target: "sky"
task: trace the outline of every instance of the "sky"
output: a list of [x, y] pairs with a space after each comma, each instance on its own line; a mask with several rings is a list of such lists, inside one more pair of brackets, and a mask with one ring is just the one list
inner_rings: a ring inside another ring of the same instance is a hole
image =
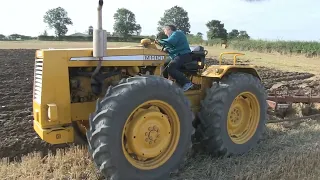
[[[195, 33], [200, 32], [206, 35], [208, 30], [205, 24], [211, 20], [221, 20], [228, 32], [232, 29], [246, 30], [251, 37], [255, 39], [274, 40], [293, 40], [316, 41], [320, 40], [320, 13], [319, 9], [320, 5], [320, 0], [266, 0], [263, 2], [257, 2], [249, 3], [242, 0], [165, 0], [158, 1], [150, 0], [114, 0], [110, 1], [104, 0], [103, 13], [103, 28], [109, 32], [113, 32], [113, 15], [118, 8], [126, 8], [132, 11], [136, 16], [136, 20], [142, 27], [141, 35], [152, 35], [156, 33], [157, 23], [163, 15], [164, 11], [176, 5], [180, 6], [185, 9], [188, 13], [191, 26], [191, 33]], [[52, 8], [63, 7], [68, 13], [74, 24], [73, 26], [68, 26], [69, 30], [67, 34], [86, 31], [90, 25], [96, 27], [97, 11], [98, 0], [18, 0], [12, 1], [6, 0], [2, 0], [0, 13], [1, 21], [0, 34], [9, 35], [15, 33], [26, 35], [37, 36], [44, 32], [46, 28], [49, 34], [53, 34], [54, 30], [49, 30], [47, 26], [43, 21], [43, 17], [46, 11]]]

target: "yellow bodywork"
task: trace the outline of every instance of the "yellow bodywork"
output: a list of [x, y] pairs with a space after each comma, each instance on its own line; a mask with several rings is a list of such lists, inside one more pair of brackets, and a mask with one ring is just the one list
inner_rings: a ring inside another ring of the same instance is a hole
[[[219, 65], [212, 65], [205, 70], [201, 75], [202, 76], [216, 78], [222, 79], [221, 78], [224, 76], [232, 72], [243, 72], [251, 74], [257, 77], [261, 80], [261, 78], [254, 66], [248, 65], [237, 65], [237, 58], [238, 56], [242, 56], [244, 55], [243, 53], [231, 52], [224, 52], [220, 54], [219, 59]], [[233, 64], [231, 65], [222, 65], [222, 59], [223, 55], [230, 55], [230, 54], [234, 55], [233, 60]]]
[[[74, 135], [75, 131], [73, 127], [72, 123], [76, 121], [88, 121], [89, 114], [95, 111], [96, 100], [92, 100], [85, 102], [71, 103], [70, 85], [69, 68], [91, 67], [95, 68], [98, 64], [98, 60], [92, 58], [92, 48], [85, 48], [83, 49], [45, 49], [36, 51], [34, 89], [33, 106], [34, 124], [34, 128], [38, 135], [45, 141], [52, 144], [56, 144], [74, 142]], [[139, 71], [138, 67], [151, 66], [155, 67], [154, 75], [160, 75], [162, 67], [168, 54], [156, 48], [156, 46], [148, 41], [142, 41], [141, 45], [129, 47], [117, 48], [109, 48], [106, 50], [107, 58], [101, 62], [102, 67], [112, 67], [125, 68], [128, 74], [133, 75]], [[258, 73], [253, 67], [236, 65], [213, 65], [199, 72], [197, 76], [193, 76], [192, 81], [196, 84], [201, 84], [201, 88], [197, 90], [191, 90], [184, 93], [191, 100], [193, 112], [199, 111], [200, 102], [205, 96], [206, 89], [210, 87], [214, 78], [220, 78], [232, 71], [241, 71], [247, 72], [259, 77]], [[82, 82], [88, 86], [90, 78], [88, 78]], [[145, 59], [140, 59], [142, 57]]]
[[212, 65], [206, 69], [201, 75], [201, 76], [206, 77], [217, 78], [221, 79], [224, 76], [232, 72], [245, 72], [251, 74], [252, 74], [257, 77], [261, 80], [261, 78], [257, 71], [255, 70], [254, 66], [242, 65]]

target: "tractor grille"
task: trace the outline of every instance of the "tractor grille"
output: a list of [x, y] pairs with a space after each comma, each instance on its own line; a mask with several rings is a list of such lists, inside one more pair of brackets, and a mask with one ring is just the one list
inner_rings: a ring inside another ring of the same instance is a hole
[[34, 78], [34, 100], [35, 100], [39, 103], [41, 102], [41, 98], [42, 84], [42, 77], [43, 63], [43, 59], [36, 59], [35, 61]]

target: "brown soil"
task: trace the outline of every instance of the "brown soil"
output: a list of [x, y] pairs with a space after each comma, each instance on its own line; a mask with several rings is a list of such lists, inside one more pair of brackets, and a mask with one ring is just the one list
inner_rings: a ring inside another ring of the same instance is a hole
[[1, 139], [0, 146], [0, 158], [7, 157], [11, 159], [17, 156], [19, 157], [23, 154], [26, 154], [35, 151], [41, 151], [46, 153], [48, 149], [54, 150], [53, 146], [47, 144], [40, 139], [33, 129], [32, 102], [32, 93], [34, 60], [35, 50], [20, 50], [16, 49], [14, 50], [0, 50], [0, 78], [1, 82], [0, 87], [0, 135]]
[[[36, 151], [40, 151], [45, 153], [49, 150], [54, 150], [62, 146], [53, 146], [43, 142], [33, 130], [32, 115], [32, 91], [33, 79], [34, 57], [35, 50], [15, 49], [16, 50], [4, 49], [0, 51], [0, 79], [2, 83], [0, 85], [0, 124], [1, 128], [0, 133], [1, 140], [0, 145], [0, 158], [7, 157], [11, 159], [15, 157], [19, 157], [28, 153]], [[284, 92], [284, 89], [288, 89], [292, 92], [296, 93], [300, 90], [307, 92], [310, 88], [314, 87], [316, 92], [320, 91], [319, 85], [316, 81], [306, 80], [314, 75], [306, 73], [283, 72], [263, 67], [257, 67], [258, 70], [264, 81], [266, 88], [270, 89], [273, 84], [283, 82], [283, 87], [275, 88]], [[305, 86], [299, 87], [302, 83]], [[209, 64], [213, 62], [209, 60]]]
[[290, 72], [284, 72], [278, 71], [274, 69], [263, 67], [257, 67], [257, 69], [261, 76], [264, 84], [269, 93], [287, 94], [292, 95], [294, 94], [299, 95], [306, 95], [311, 93], [311, 91], [313, 95], [318, 95], [320, 91], [320, 85], [318, 81], [312, 80], [311, 79], [315, 75], [310, 73]]
[[[264, 85], [268, 93], [271, 94], [277, 93], [279, 95], [283, 94], [296, 95], [307, 95], [311, 93], [314, 95], [320, 95], [320, 82], [315, 79], [311, 79], [316, 75], [309, 73], [293, 72], [289, 72], [277, 70], [273, 68], [266, 67], [260, 66], [255, 66], [258, 72], [262, 79]], [[218, 64], [218, 61], [215, 59], [210, 59], [206, 61], [208, 65], [214, 64]], [[223, 60], [224, 64], [232, 64], [232, 60]], [[242, 64], [248, 64], [249, 60], [244, 62], [239, 62]]]

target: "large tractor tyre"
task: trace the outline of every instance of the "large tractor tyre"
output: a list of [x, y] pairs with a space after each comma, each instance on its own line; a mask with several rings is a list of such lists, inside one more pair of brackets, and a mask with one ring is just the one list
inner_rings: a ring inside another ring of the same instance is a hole
[[121, 80], [117, 86], [113, 87], [109, 87], [104, 98], [97, 101], [96, 110], [89, 118], [90, 126], [87, 135], [89, 150], [97, 167], [106, 178], [110, 178], [114, 180], [144, 180], [160, 179], [162, 180], [170, 178], [170, 173], [178, 171], [183, 162], [185, 162], [188, 153], [192, 146], [191, 139], [194, 130], [192, 123], [194, 116], [191, 110], [191, 105], [181, 89], [165, 78], [153, 76], [137, 76]]
[[260, 139], [265, 129], [265, 125], [267, 116], [267, 104], [266, 100], [267, 96], [263, 85], [258, 78], [250, 74], [237, 72], [224, 77], [220, 82], [213, 82], [212, 87], [208, 90], [205, 98], [201, 103], [201, 109], [198, 115], [201, 123], [198, 127], [204, 137], [202, 143], [206, 150], [213, 155], [218, 156], [240, 155], [245, 153], [256, 146]]

